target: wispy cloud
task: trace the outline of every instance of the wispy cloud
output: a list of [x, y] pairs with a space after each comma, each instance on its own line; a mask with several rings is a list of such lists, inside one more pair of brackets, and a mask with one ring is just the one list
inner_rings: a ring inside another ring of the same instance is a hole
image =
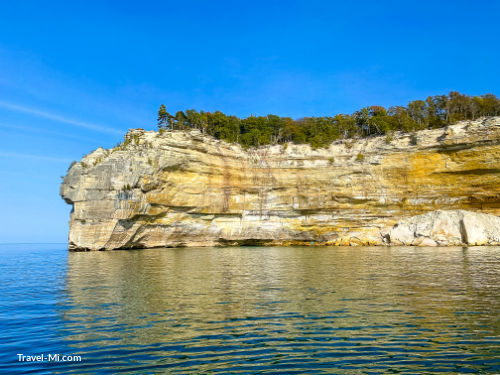
[[43, 155], [30, 154], [22, 153], [10, 152], [6, 152], [0, 151], [0, 157], [13, 158], [17, 158], [28, 159], [37, 160], [48, 161], [65, 163], [69, 163], [73, 160], [66, 158], [62, 158]]
[[36, 127], [20, 125], [15, 125], [7, 124], [0, 122], [0, 130], [7, 131], [11, 131], [15, 133], [19, 133], [24, 134], [28, 133], [30, 134], [34, 134], [39, 137], [43, 137], [53, 139], [55, 135], [60, 139], [62, 138], [78, 140], [80, 142], [84, 140], [93, 143], [95, 142], [95, 137], [87, 137], [77, 134], [49, 130], [44, 127]]
[[76, 120], [63, 116], [57, 114], [51, 113], [37, 109], [31, 108], [24, 106], [3, 101], [0, 101], [0, 107], [19, 112], [21, 112], [40, 117], [52, 120], [95, 131], [105, 133], [116, 135], [122, 135], [123, 131], [116, 129], [97, 124]]

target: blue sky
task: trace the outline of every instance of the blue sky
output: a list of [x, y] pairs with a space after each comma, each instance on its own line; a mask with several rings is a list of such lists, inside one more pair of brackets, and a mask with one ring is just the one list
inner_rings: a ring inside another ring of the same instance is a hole
[[348, 113], [367, 105], [400, 105], [412, 100], [456, 90], [472, 95], [491, 93], [498, 95], [500, 90], [499, 1], [200, 1], [16, 1], [0, 1], [0, 192], [3, 199], [0, 220], [0, 242], [66, 242], [70, 207], [58, 196], [59, 184], [70, 163], [99, 146], [111, 147], [120, 141], [128, 128], [154, 129], [158, 104], [165, 103], [170, 112], [191, 108], [210, 111], [217, 110], [241, 116], [275, 114], [294, 117]]

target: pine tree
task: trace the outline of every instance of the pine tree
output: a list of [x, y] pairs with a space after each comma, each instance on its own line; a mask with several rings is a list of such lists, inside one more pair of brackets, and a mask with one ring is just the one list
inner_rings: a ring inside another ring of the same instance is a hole
[[[391, 142], [395, 132], [401, 131], [411, 133], [427, 128], [431, 129], [443, 127], [461, 120], [474, 119], [483, 116], [500, 116], [500, 100], [493, 94], [472, 97], [452, 91], [447, 95], [430, 96], [425, 100], [410, 101], [407, 106], [395, 106], [387, 109], [377, 105], [366, 107], [352, 114], [340, 114], [333, 117], [306, 117], [295, 120], [287, 117], [281, 117], [273, 115], [261, 116], [252, 115], [241, 119], [235, 116], [229, 116], [219, 111], [211, 112], [197, 111], [193, 109], [176, 112], [175, 116], [168, 113], [165, 106], [161, 105], [158, 112], [158, 126], [162, 132], [166, 130], [183, 130], [193, 128], [199, 129], [203, 133], [228, 142], [238, 142], [244, 147], [256, 147], [269, 144], [283, 144], [290, 141], [299, 144], [309, 143], [313, 148], [326, 147], [337, 139], [360, 138], [386, 134], [386, 142]], [[414, 133], [410, 144], [415, 145], [419, 142]], [[346, 147], [351, 143], [345, 142]]]
[[159, 130], [160, 129], [169, 129], [169, 118], [170, 116], [166, 109], [166, 106], [163, 104], [161, 104], [159, 109], [158, 112], [157, 122]]

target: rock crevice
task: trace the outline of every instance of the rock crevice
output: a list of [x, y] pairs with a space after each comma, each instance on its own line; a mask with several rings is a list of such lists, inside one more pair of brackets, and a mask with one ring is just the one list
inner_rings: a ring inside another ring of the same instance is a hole
[[405, 219], [395, 225], [388, 233], [385, 238], [388, 244], [396, 245], [417, 246], [457, 246], [466, 245], [470, 246], [491, 245], [500, 245], [500, 217], [488, 214], [459, 210], [439, 210]]
[[[75, 250], [93, 250], [141, 247], [184, 246], [224, 246], [230, 244], [304, 245], [385, 245], [388, 235], [394, 244], [400, 234], [414, 245], [440, 243], [440, 236], [425, 236], [426, 227], [414, 224], [403, 225], [408, 218], [439, 210], [463, 210], [500, 216], [500, 117], [459, 123], [444, 129], [425, 130], [418, 133], [418, 145], [411, 144], [409, 134], [397, 133], [394, 141], [387, 143], [385, 137], [375, 137], [352, 142], [336, 141], [327, 148], [314, 150], [308, 145], [277, 145], [248, 150], [203, 135], [198, 131], [174, 131], [163, 133], [134, 129], [128, 132], [123, 143], [110, 151], [99, 148], [71, 166], [61, 186], [61, 197], [73, 207], [70, 220], [69, 247]], [[456, 217], [462, 224], [449, 228], [457, 243], [482, 243], [476, 235], [482, 229], [475, 226], [472, 216], [460, 213]]]

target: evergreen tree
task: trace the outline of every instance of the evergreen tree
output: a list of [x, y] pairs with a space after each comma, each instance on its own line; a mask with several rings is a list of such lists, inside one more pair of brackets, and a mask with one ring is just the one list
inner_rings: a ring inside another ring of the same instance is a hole
[[161, 104], [159, 109], [158, 111], [157, 124], [159, 129], [169, 129], [169, 122], [170, 114], [167, 112], [165, 104]]
[[187, 117], [184, 112], [180, 111], [177, 111], [174, 119], [176, 126], [177, 129], [186, 129], [188, 126], [187, 121], [186, 123]]
[[376, 105], [363, 108], [351, 115], [339, 114], [332, 117], [306, 117], [295, 120], [270, 114], [266, 116], [252, 116], [241, 119], [235, 116], [229, 116], [219, 111], [209, 112], [190, 110], [176, 112], [175, 116], [170, 115], [162, 103], [158, 112], [158, 128], [167, 130], [195, 128], [216, 138], [230, 142], [238, 142], [244, 147], [257, 147], [263, 145], [291, 142], [298, 144], [308, 143], [314, 148], [326, 147], [337, 139], [358, 138], [386, 134], [386, 139], [390, 141], [396, 131], [411, 133], [424, 128], [440, 128], [461, 120], [474, 119], [483, 116], [500, 116], [500, 100], [493, 94], [472, 97], [453, 91], [446, 95], [429, 96], [426, 100], [417, 100], [409, 102], [407, 106], [395, 106], [388, 109]]

